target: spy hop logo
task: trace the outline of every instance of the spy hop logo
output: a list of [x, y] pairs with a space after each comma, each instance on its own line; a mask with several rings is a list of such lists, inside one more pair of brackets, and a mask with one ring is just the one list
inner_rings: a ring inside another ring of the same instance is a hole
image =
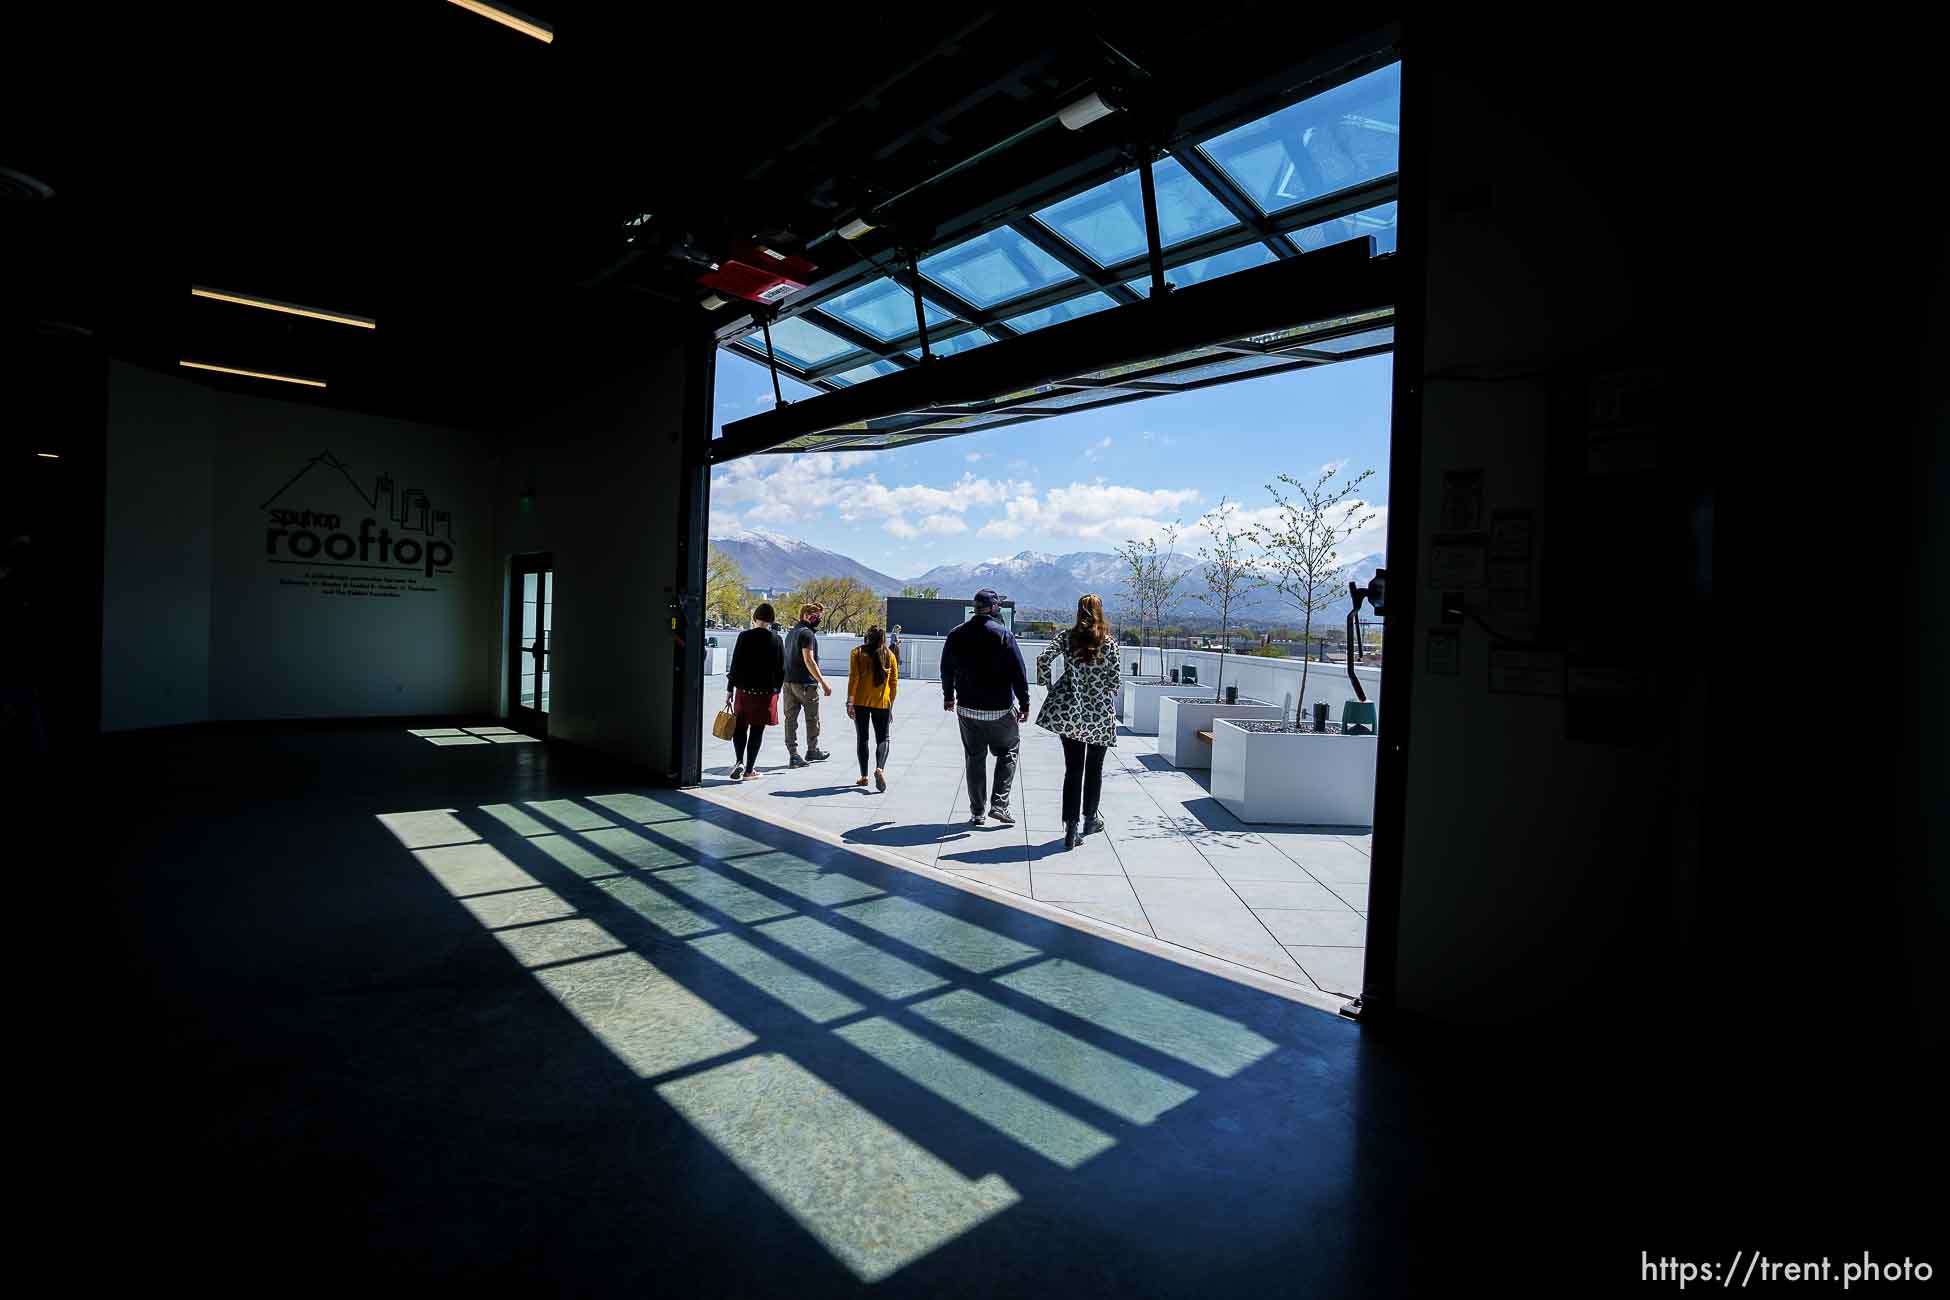
[[360, 486], [347, 465], [327, 450], [313, 457], [262, 504], [266, 517], [265, 554], [271, 562], [338, 567], [421, 569], [426, 577], [451, 572], [454, 558], [451, 511], [435, 508], [429, 494], [417, 487], [400, 488], [388, 472], [377, 475], [370, 492]]

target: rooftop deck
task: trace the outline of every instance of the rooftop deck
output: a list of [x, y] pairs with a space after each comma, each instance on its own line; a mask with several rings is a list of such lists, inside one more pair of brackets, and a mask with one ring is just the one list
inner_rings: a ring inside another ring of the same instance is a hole
[[791, 769], [780, 728], [767, 728], [760, 756], [761, 781], [730, 782], [731, 744], [710, 738], [709, 721], [723, 701], [723, 678], [707, 682], [704, 794], [718, 802], [846, 845], [875, 847], [917, 866], [949, 872], [1008, 897], [1026, 897], [1328, 995], [1358, 994], [1365, 955], [1369, 834], [1344, 828], [1256, 827], [1240, 822], [1212, 797], [1203, 772], [1177, 770], [1157, 754], [1156, 737], [1121, 733], [1105, 764], [1101, 809], [1108, 831], [1066, 852], [1060, 818], [1062, 755], [1058, 739], [1032, 723], [1044, 692], [1032, 689], [1032, 722], [1024, 725], [1018, 776], [1010, 799], [1017, 825], [970, 826], [958, 729], [933, 681], [904, 681], [894, 709], [887, 793], [858, 789], [854, 725], [845, 715], [841, 680], [822, 705], [822, 745], [833, 757], [803, 769]]

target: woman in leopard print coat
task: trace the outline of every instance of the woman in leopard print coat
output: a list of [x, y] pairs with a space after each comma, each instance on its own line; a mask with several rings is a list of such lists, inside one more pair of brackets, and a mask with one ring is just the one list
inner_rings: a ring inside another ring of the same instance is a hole
[[[1066, 849], [1073, 848], [1085, 835], [1105, 828], [1098, 810], [1103, 762], [1108, 748], [1114, 746], [1116, 735], [1115, 700], [1121, 685], [1118, 673], [1119, 648], [1111, 637], [1100, 597], [1089, 593], [1078, 601], [1076, 624], [1060, 633], [1037, 659], [1037, 682], [1050, 688], [1036, 723], [1061, 737], [1065, 756], [1063, 807]], [[1052, 685], [1050, 664], [1059, 655], [1065, 659], [1064, 676]]]

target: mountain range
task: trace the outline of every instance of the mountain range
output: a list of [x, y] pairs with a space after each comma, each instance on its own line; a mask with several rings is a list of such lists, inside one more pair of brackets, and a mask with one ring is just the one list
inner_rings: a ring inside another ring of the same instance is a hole
[[[1068, 617], [1082, 593], [1096, 592], [1104, 597], [1113, 615], [1122, 610], [1123, 564], [1114, 553], [1087, 551], [1059, 554], [1025, 551], [1010, 557], [974, 564], [944, 564], [905, 580], [886, 575], [845, 556], [766, 530], [742, 530], [710, 539], [710, 544], [735, 558], [753, 587], [777, 590], [820, 576], [851, 576], [881, 594], [898, 594], [904, 586], [938, 587], [944, 597], [962, 598], [984, 587], [994, 588], [1024, 612], [1046, 612]], [[1211, 617], [1209, 608], [1191, 597], [1204, 589], [1199, 560], [1180, 554], [1171, 559], [1171, 572], [1182, 575], [1174, 608], [1181, 620]], [[1234, 617], [1255, 621], [1299, 622], [1279, 595], [1266, 588], [1249, 592], [1235, 606]], [[1350, 577], [1365, 584], [1385, 559], [1378, 553], [1354, 559]], [[1344, 599], [1314, 618], [1316, 626], [1340, 627], [1348, 605]]]
[[735, 558], [744, 573], [748, 586], [776, 591], [788, 589], [817, 577], [852, 577], [880, 594], [897, 594], [905, 584], [902, 580], [882, 573], [836, 552], [829, 551], [767, 529], [745, 529], [709, 539], [709, 545]]

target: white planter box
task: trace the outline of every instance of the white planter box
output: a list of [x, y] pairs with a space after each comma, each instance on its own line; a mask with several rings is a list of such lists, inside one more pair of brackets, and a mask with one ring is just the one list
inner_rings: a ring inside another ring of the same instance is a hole
[[1369, 827], [1372, 821], [1378, 736], [1293, 732], [1254, 733], [1222, 718], [1213, 724], [1211, 792], [1218, 801], [1241, 820], [1251, 823], [1279, 823]]
[[1156, 734], [1159, 730], [1159, 701], [1166, 696], [1197, 690], [1178, 683], [1142, 683], [1126, 680], [1122, 687], [1118, 717], [1134, 732], [1140, 734]]
[[706, 647], [705, 656], [705, 671], [707, 675], [721, 676], [727, 672], [729, 650], [724, 646]]
[[[1207, 768], [1212, 765], [1212, 746], [1198, 739], [1197, 732], [1212, 729], [1216, 718], [1275, 720], [1280, 716], [1280, 707], [1242, 698], [1230, 705], [1209, 695], [1190, 701], [1176, 696], [1166, 696], [1158, 704], [1158, 753], [1179, 769]], [[1180, 686], [1181, 696], [1188, 689]]]

